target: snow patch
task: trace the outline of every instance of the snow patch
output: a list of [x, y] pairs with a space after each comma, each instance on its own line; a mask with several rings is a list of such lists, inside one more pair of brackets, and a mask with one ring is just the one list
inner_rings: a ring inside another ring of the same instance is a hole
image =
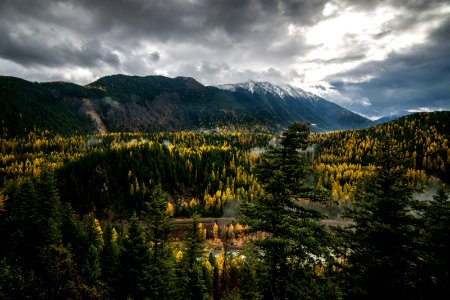
[[256, 82], [251, 80], [243, 83], [230, 84], [226, 84], [215, 86], [218, 88], [224, 90], [235, 91], [240, 88], [248, 91], [253, 94], [256, 93], [261, 93], [275, 95], [279, 97], [284, 100], [289, 97], [303, 100], [307, 100], [312, 102], [316, 102], [322, 98], [312, 93], [306, 91], [300, 88], [294, 87], [288, 84], [284, 85], [275, 85], [271, 83], [267, 82]]

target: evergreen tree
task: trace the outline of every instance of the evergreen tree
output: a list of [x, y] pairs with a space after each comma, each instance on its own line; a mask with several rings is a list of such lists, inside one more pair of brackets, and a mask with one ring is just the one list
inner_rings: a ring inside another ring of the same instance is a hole
[[3, 257], [7, 256], [13, 252], [18, 263], [22, 263], [24, 267], [29, 267], [32, 259], [38, 251], [37, 247], [41, 244], [39, 237], [41, 233], [37, 231], [40, 227], [36, 226], [37, 210], [37, 196], [34, 183], [30, 178], [25, 178], [22, 183], [16, 182], [10, 186], [8, 192], [10, 195], [9, 200], [6, 204], [6, 212], [2, 216], [3, 220], [2, 229], [2, 243], [1, 248]]
[[[308, 289], [309, 283], [317, 276], [315, 272], [316, 258], [324, 258], [328, 256], [327, 239], [327, 234], [318, 222], [323, 216], [315, 210], [306, 208], [303, 204], [308, 201], [314, 201], [323, 200], [325, 195], [322, 191], [311, 187], [306, 158], [303, 151], [308, 147], [307, 140], [309, 133], [309, 129], [306, 125], [294, 123], [284, 132], [279, 145], [270, 149], [261, 157], [261, 161], [255, 171], [258, 180], [263, 186], [265, 193], [253, 202], [244, 202], [241, 209], [241, 220], [250, 225], [252, 232], [266, 232], [268, 237], [254, 241], [258, 252], [262, 254], [260, 259], [264, 262], [259, 273], [263, 278], [261, 288], [265, 298], [272, 299], [302, 298], [313, 297], [312, 291], [317, 287]], [[301, 285], [304, 289], [298, 289]]]
[[119, 286], [119, 298], [125, 298], [130, 297], [134, 299], [143, 299], [148, 295], [150, 255], [149, 245], [145, 237], [144, 232], [136, 213], [134, 213], [129, 222], [128, 235], [124, 240], [120, 258], [121, 267], [118, 275], [121, 276]]
[[37, 200], [36, 223], [37, 229], [41, 234], [40, 238], [41, 242], [47, 245], [62, 244], [62, 238], [61, 228], [62, 224], [62, 205], [60, 199], [56, 180], [54, 174], [50, 171], [44, 170], [39, 177], [35, 185], [37, 196], [36, 202]]
[[219, 268], [217, 264], [217, 261], [213, 253], [211, 252], [208, 257], [208, 261], [213, 269], [212, 280], [211, 285], [211, 289], [210, 293], [213, 297], [216, 300], [220, 298], [219, 295]]
[[9, 263], [7, 258], [3, 258], [0, 262], [0, 299], [10, 300], [19, 299], [23, 299], [27, 297], [26, 288], [26, 280], [20, 270]]
[[240, 251], [240, 255], [242, 255], [246, 258], [238, 261], [239, 265], [238, 264], [239, 275], [238, 273], [239, 281], [239, 294], [241, 299], [253, 300], [256, 299], [263, 299], [262, 290], [260, 286], [265, 283], [265, 279], [261, 276], [261, 272], [264, 268], [264, 262], [262, 262], [258, 253], [253, 250], [255, 250], [254, 246], [249, 243], [243, 247]]
[[206, 288], [202, 272], [202, 267], [200, 263], [200, 260], [203, 255], [203, 234], [200, 232], [197, 220], [194, 218], [193, 222], [186, 233], [186, 244], [181, 265], [180, 279], [181, 281], [180, 299], [206, 299]]
[[174, 257], [170, 245], [170, 234], [172, 230], [171, 218], [167, 211], [167, 201], [160, 184], [153, 189], [150, 197], [146, 197], [147, 202], [144, 203], [143, 219], [146, 223], [148, 236], [151, 247], [150, 255], [149, 274], [150, 275], [149, 282], [149, 294], [152, 299], [172, 299], [175, 289]]
[[40, 274], [39, 286], [35, 294], [31, 295], [32, 298], [55, 299], [76, 299], [91, 298], [95, 295], [90, 292], [83, 289], [79, 275], [72, 254], [62, 246], [52, 245], [42, 249], [40, 256], [42, 260], [40, 268], [38, 268]]
[[102, 280], [105, 284], [107, 292], [111, 298], [116, 298], [112, 296], [114, 296], [117, 289], [119, 266], [119, 259], [120, 251], [118, 243], [118, 238], [116, 230], [108, 223], [105, 228], [103, 237], [104, 243], [104, 247], [100, 255], [102, 269], [101, 276]]
[[424, 274], [426, 277], [424, 294], [428, 297], [437, 299], [442, 295], [448, 295], [450, 292], [450, 279], [449, 275], [450, 269], [450, 201], [448, 192], [443, 186], [434, 197], [425, 210], [424, 219], [424, 242], [423, 242], [425, 266]]
[[17, 279], [22, 279], [25, 283], [21, 292], [25, 297], [33, 297], [56, 298], [63, 297], [75, 298], [80, 297], [81, 287], [76, 266], [72, 255], [62, 244], [62, 207], [57, 190], [56, 182], [52, 173], [44, 170], [40, 176], [35, 178], [25, 178], [22, 182], [18, 181], [10, 187], [6, 213], [2, 222], [2, 241], [1, 252], [3, 257], [11, 257], [9, 267], [4, 269], [12, 268], [16, 273]]
[[101, 273], [101, 266], [98, 248], [95, 245], [91, 244], [87, 250], [87, 254], [85, 258], [83, 269], [83, 278], [87, 285], [92, 291], [94, 293], [99, 293], [102, 286], [100, 279]]
[[416, 275], [419, 255], [418, 234], [419, 221], [415, 209], [419, 207], [417, 202], [412, 198], [412, 190], [408, 187], [403, 166], [406, 162], [402, 161], [394, 150], [390, 141], [386, 140], [380, 147], [377, 167], [373, 176], [362, 181], [356, 192], [353, 207], [345, 211], [345, 216], [353, 220], [353, 224], [347, 227], [341, 234], [344, 238], [345, 244], [343, 256], [348, 255], [346, 262], [348, 266], [345, 270], [346, 284], [345, 290], [349, 299], [380, 299], [384, 298], [405, 299], [419, 298], [416, 285], [418, 281]]

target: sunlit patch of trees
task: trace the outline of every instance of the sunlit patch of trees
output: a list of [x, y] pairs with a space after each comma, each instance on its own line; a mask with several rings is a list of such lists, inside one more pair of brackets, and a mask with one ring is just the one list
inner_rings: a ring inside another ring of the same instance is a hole
[[356, 183], [364, 176], [371, 174], [376, 166], [375, 162], [380, 153], [380, 146], [385, 139], [392, 139], [394, 148], [401, 153], [399, 158], [408, 160], [407, 176], [412, 187], [420, 188], [430, 176], [437, 177], [446, 182], [450, 182], [450, 151], [449, 147], [450, 131], [449, 119], [450, 113], [446, 112], [411, 115], [404, 117], [392, 122], [371, 128], [351, 131], [340, 131], [313, 135], [311, 139], [317, 146], [318, 152], [316, 156], [316, 169], [318, 176], [318, 185], [323, 186], [331, 190], [335, 199], [344, 202], [353, 198]]
[[168, 205], [174, 216], [189, 216], [195, 214], [210, 216], [221, 216], [224, 208], [229, 202], [253, 199], [262, 191], [250, 170], [259, 157], [250, 150], [263, 148], [273, 136], [266, 134], [243, 134], [234, 132], [216, 133], [177, 132], [140, 134], [136, 133], [114, 133], [89, 136], [76, 136], [66, 137], [51, 134], [47, 131], [34, 131], [23, 137], [5, 138], [0, 140], [1, 149], [0, 168], [1, 183], [5, 187], [9, 181], [20, 178], [39, 176], [42, 170], [50, 169], [55, 170], [60, 184], [60, 192], [78, 211], [87, 212], [95, 208], [101, 211], [113, 209], [121, 214], [128, 214], [141, 208], [145, 196], [154, 186], [161, 184], [165, 192], [171, 195]]

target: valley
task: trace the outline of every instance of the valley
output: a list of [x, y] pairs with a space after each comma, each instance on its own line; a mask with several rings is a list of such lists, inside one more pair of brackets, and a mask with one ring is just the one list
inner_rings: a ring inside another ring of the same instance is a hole
[[[268, 259], [302, 259], [300, 266], [288, 260], [284, 267], [308, 273], [305, 278], [326, 280], [310, 286], [329, 296], [343, 288], [350, 292], [347, 279], [339, 276], [348, 273], [343, 248], [351, 233], [361, 227], [359, 205], [377, 205], [377, 195], [366, 202], [364, 188], [387, 176], [386, 190], [401, 188], [401, 195], [389, 201], [408, 201], [407, 207], [413, 204], [410, 193], [420, 193], [430, 185], [448, 184], [450, 163], [449, 134], [449, 112], [440, 112], [412, 114], [374, 127], [313, 133], [315, 126], [295, 123], [282, 130], [274, 114], [266, 114], [265, 126], [257, 113], [250, 119], [237, 111], [223, 110], [225, 121], [231, 113], [240, 123], [201, 123], [204, 128], [196, 127], [199, 114], [190, 119], [171, 119], [182, 103], [178, 96], [162, 94], [152, 88], [132, 97], [130, 107], [120, 89], [114, 89], [110, 79], [88, 86], [104, 98], [80, 94], [80, 98], [59, 97], [51, 106], [45, 104], [45, 114], [62, 113], [64, 120], [41, 118], [40, 111], [22, 122], [34, 122], [21, 129], [4, 126], [0, 144], [0, 237], [5, 242], [0, 248], [3, 259], [0, 276], [25, 295], [40, 287], [40, 281], [55, 273], [52, 264], [64, 265], [66, 277], [53, 277], [54, 284], [66, 285], [58, 294], [76, 298], [123, 297], [134, 280], [164, 280], [166, 293], [182, 300], [184, 291], [198, 284], [208, 298], [219, 292], [240, 297], [251, 290], [255, 297], [264, 291], [256, 271], [276, 274], [276, 270], [267, 270]], [[413, 219], [420, 233], [415, 241], [404, 241], [419, 247], [413, 258], [430, 252], [418, 244], [433, 228], [421, 227], [434, 203], [414, 208], [424, 219]], [[280, 107], [272, 106], [268, 86], [254, 83], [250, 91], [240, 86], [226, 88], [233, 93], [241, 93], [243, 98], [256, 94], [267, 103], [268, 109], [279, 112]], [[128, 109], [149, 105], [140, 101], [153, 92], [160, 110], [130, 116]], [[218, 92], [217, 88], [206, 88], [193, 81], [182, 79], [189, 89]], [[144, 131], [148, 120], [155, 126], [173, 125], [172, 131]], [[284, 102], [295, 101], [288, 92], [271, 86]], [[28, 114], [44, 103], [36, 97], [36, 108], [26, 105], [20, 114]], [[384, 159], [390, 160], [392, 175], [381, 173]], [[70, 101], [75, 110], [64, 110], [58, 101]], [[309, 104], [322, 101], [310, 95], [303, 95]], [[149, 267], [166, 268], [164, 273], [147, 271]], [[87, 88], [62, 84], [84, 93]], [[242, 288], [248, 280], [258, 289]], [[441, 200], [445, 206], [449, 199], [443, 190]], [[5, 109], [2, 116], [4, 125], [10, 117]], [[204, 112], [213, 120], [218, 111]], [[295, 284], [285, 278], [280, 286]], [[385, 155], [386, 151], [392, 151], [395, 161]], [[168, 84], [173, 81], [162, 78], [160, 84]], [[193, 125], [194, 130], [176, 130]], [[48, 91], [55, 95], [61, 93], [54, 88]], [[201, 274], [196, 277], [189, 275], [192, 270]], [[80, 121], [86, 127], [72, 127]], [[435, 212], [446, 215], [444, 207]], [[26, 278], [19, 287], [16, 282], [21, 278]], [[127, 77], [120, 87], [126, 90]], [[132, 270], [137, 278], [127, 278]], [[123, 123], [129, 116], [134, 121]], [[270, 253], [268, 258], [257, 253]], [[271, 246], [279, 249], [272, 253]]]

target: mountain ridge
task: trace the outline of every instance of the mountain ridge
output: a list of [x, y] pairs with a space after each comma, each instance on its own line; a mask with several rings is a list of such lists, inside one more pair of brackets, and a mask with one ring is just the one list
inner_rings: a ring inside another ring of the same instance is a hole
[[[4, 108], [0, 113], [0, 120], [11, 134], [20, 134], [24, 127], [29, 130], [34, 127], [64, 133], [85, 133], [103, 131], [123, 132], [127, 131], [136, 132], [170, 130], [192, 130], [213, 128], [226, 126], [250, 128], [254, 130], [281, 130], [290, 123], [297, 121], [313, 124], [312, 130], [321, 131], [367, 127], [370, 121], [316, 95], [291, 87], [280, 87], [267, 82], [253, 82], [255, 89], [251, 92], [243, 87], [233, 90], [212, 86], [205, 86], [191, 77], [138, 76], [117, 74], [103, 77], [93, 82], [83, 86], [68, 82], [30, 82], [16, 77], [0, 76], [0, 102]], [[19, 117], [23, 120], [13, 127]]]
[[300, 88], [294, 87], [288, 84], [278, 85], [265, 81], [258, 81], [250, 80], [245, 82], [232, 84], [226, 84], [216, 85], [216, 87], [226, 90], [236, 91], [237, 88], [247, 89], [252, 93], [257, 92], [256, 88], [272, 94], [277, 94], [283, 99], [289, 96], [292, 97], [301, 97], [313, 100], [315, 100], [322, 97], [308, 92]]

